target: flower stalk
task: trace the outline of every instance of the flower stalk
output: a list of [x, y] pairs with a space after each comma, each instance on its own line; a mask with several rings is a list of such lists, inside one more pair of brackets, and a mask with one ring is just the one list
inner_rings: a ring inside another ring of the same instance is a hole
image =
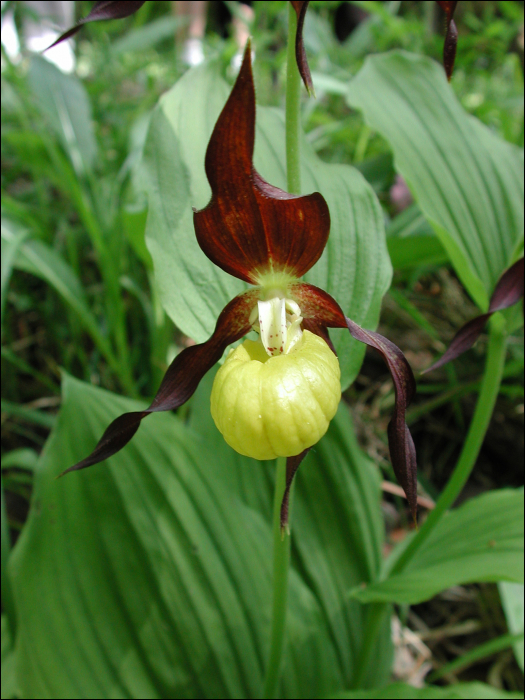
[[280, 456], [277, 460], [277, 464], [273, 510], [273, 588], [272, 621], [270, 651], [266, 673], [263, 697], [268, 700], [276, 697], [282, 664], [282, 658], [286, 625], [290, 552], [291, 538], [289, 529], [282, 533], [280, 511], [286, 484], [286, 458]]
[[[292, 497], [291, 492], [288, 501], [288, 527], [283, 531], [281, 524], [281, 507], [286, 486], [287, 460], [281, 457], [277, 461], [277, 466], [273, 510], [273, 589], [271, 641], [265, 680], [263, 697], [268, 700], [276, 697], [282, 665], [282, 660], [286, 627], [291, 537], [290, 526], [290, 509]], [[301, 79], [296, 63], [295, 46], [297, 27], [297, 14], [290, 3], [288, 9], [288, 36], [286, 86], [286, 110], [285, 115], [286, 143], [287, 188], [290, 193], [300, 194], [301, 188], [300, 165], [300, 101]]]
[[295, 51], [295, 46], [297, 27], [297, 15], [290, 2], [288, 8], [288, 34], [287, 57], [286, 88], [286, 110], [285, 114], [286, 138], [287, 191], [293, 194], [300, 194], [301, 188], [300, 161], [300, 101], [301, 79], [297, 65]]

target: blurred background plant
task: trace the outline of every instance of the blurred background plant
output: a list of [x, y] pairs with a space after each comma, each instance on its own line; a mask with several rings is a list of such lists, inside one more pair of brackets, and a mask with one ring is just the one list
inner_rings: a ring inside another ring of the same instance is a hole
[[[37, 460], [60, 409], [60, 369], [87, 382], [133, 398], [151, 397], [175, 352], [192, 342], [175, 327], [162, 308], [145, 239], [147, 209], [140, 162], [151, 113], [158, 100], [187, 69], [182, 45], [172, 39], [188, 21], [168, 3], [146, 3], [139, 13], [122, 21], [87, 24], [76, 37], [76, 67], [67, 75], [25, 45], [23, 25], [36, 18], [32, 2], [2, 3], [2, 21], [11, 16], [18, 31], [20, 51], [12, 54], [2, 43], [2, 479], [5, 501], [2, 505], [2, 597], [12, 595], [4, 585], [4, 554], [15, 541], [26, 519]], [[355, 165], [373, 187], [382, 204], [395, 280], [384, 301], [380, 330], [402, 348], [416, 371], [428, 366], [463, 323], [477, 311], [451, 267], [445, 251], [396, 169], [390, 145], [348, 103], [348, 84], [368, 55], [400, 48], [440, 60], [443, 44], [443, 15], [434, 2], [342, 2], [311, 2], [303, 35], [318, 98], [303, 101], [303, 126], [310, 144], [323, 161]], [[523, 690], [523, 650], [508, 633], [523, 632], [523, 589], [500, 583], [503, 605], [495, 583], [451, 588], [430, 601], [413, 607], [400, 606], [395, 674], [418, 685], [431, 668], [445, 681], [478, 679], [509, 690]], [[464, 108], [508, 142], [523, 147], [523, 2], [459, 2], [456, 16], [460, 38], [452, 87]], [[475, 348], [452, 365], [418, 380], [418, 398], [407, 414], [419, 455], [419, 479], [429, 504], [438, 497], [461, 450], [483, 372], [486, 343], [485, 335]], [[248, 14], [235, 2], [209, 3], [206, 30], [201, 43], [202, 57], [219, 59], [223, 75], [232, 82], [239, 48], [231, 20], [248, 23], [257, 55], [254, 68], [259, 104], [283, 106], [286, 51], [286, 2], [255, 2]], [[523, 485], [523, 339], [517, 331], [510, 337], [509, 356], [493, 418], [479, 460], [460, 500], [494, 489]], [[368, 354], [360, 375], [345, 394], [362, 448], [382, 470], [384, 484], [383, 512], [389, 549], [408, 533], [406, 506], [392, 483], [385, 429], [394, 398], [391, 384], [381, 362]], [[77, 17], [87, 15], [91, 3], [76, 2]]]

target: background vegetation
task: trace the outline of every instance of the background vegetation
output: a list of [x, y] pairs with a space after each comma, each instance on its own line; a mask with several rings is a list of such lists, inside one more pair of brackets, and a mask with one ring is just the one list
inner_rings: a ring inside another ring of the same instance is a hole
[[[133, 399], [152, 397], [172, 357], [190, 342], [163, 311], [145, 238], [147, 208], [141, 159], [151, 112], [159, 99], [186, 71], [172, 39], [178, 20], [170, 14], [170, 3], [148, 3], [131, 19], [87, 25], [77, 37], [77, 75], [63, 76], [42, 57], [26, 54], [15, 64], [2, 52], [2, 608], [9, 613], [14, 592], [4, 573], [8, 555], [26, 521], [35, 476], [54, 456], [67, 454], [64, 421], [74, 441], [75, 420], [86, 420], [95, 435], [106, 419], [106, 408], [97, 407], [97, 394], [82, 394], [83, 414], [63, 414], [60, 434], [38, 461], [63, 401], [71, 401], [79, 385], [69, 378], [69, 393], [61, 398], [61, 373]], [[384, 299], [379, 330], [403, 348], [416, 373], [432, 363], [464, 322], [478, 311], [453, 270], [447, 254], [395, 168], [391, 143], [365, 122], [362, 112], [353, 108], [347, 86], [369, 55], [400, 48], [441, 61], [443, 17], [432, 2], [311, 2], [304, 37], [318, 99], [303, 99], [303, 124], [309, 144], [324, 162], [354, 164], [371, 184], [382, 205], [394, 275], [393, 285]], [[523, 586], [489, 583], [457, 585], [410, 607], [402, 602], [395, 608], [396, 649], [395, 678], [417, 684], [431, 671], [438, 685], [478, 679], [502, 690], [523, 691], [523, 642], [511, 634], [523, 632]], [[523, 147], [523, 2], [460, 2], [458, 8], [459, 43], [452, 88], [464, 108], [508, 143]], [[487, 342], [483, 336], [475, 348], [449, 367], [418, 379], [418, 395], [408, 415], [418, 454], [423, 503], [435, 501], [447, 481], [463, 445], [483, 371]], [[360, 375], [345, 393], [345, 410], [350, 412], [361, 449], [380, 468], [383, 485], [382, 512], [386, 528], [385, 555], [409, 533], [408, 511], [393, 482], [386, 441], [386, 426], [394, 400], [391, 382], [380, 360], [367, 353]], [[493, 418], [475, 469], [458, 502], [486, 492], [523, 485], [523, 337], [518, 329], [510, 337], [503, 379]], [[258, 104], [283, 107], [286, 51], [286, 7], [284, 2], [255, 2], [251, 31], [257, 56], [254, 66]], [[232, 82], [231, 60], [238, 50], [221, 10], [212, 7], [204, 44], [205, 55], [218, 60], [225, 80]], [[321, 465], [346, 449], [356, 463], [367, 459], [352, 440], [342, 448], [334, 437], [317, 452]], [[294, 554], [298, 571], [309, 581], [320, 562], [307, 560], [308, 536]], [[191, 425], [207, 397], [204, 391], [179, 412], [182, 426]], [[2, 619], [2, 650], [8, 674], [15, 664], [6, 621]], [[16, 696], [16, 684], [7, 677], [6, 697]], [[15, 16], [21, 24], [25, 6], [16, 3]], [[77, 3], [79, 16], [87, 14], [89, 3]], [[25, 569], [20, 565], [13, 586], [18, 586]], [[270, 503], [263, 502], [260, 510], [269, 517]], [[230, 13], [239, 11], [235, 3], [224, 3]], [[383, 526], [372, 518], [371, 529]], [[158, 686], [156, 698], [167, 691]]]

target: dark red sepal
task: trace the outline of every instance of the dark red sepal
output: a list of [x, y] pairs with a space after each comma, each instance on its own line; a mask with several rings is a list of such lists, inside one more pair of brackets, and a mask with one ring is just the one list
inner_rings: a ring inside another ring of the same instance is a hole
[[289, 512], [289, 499], [291, 486], [295, 475], [302, 461], [309, 451], [310, 448], [308, 448], [296, 456], [288, 457], [286, 465], [286, 475], [285, 490], [283, 496], [280, 512], [280, 525], [282, 538], [284, 536], [288, 528]]
[[151, 413], [176, 409], [187, 401], [192, 396], [205, 373], [220, 359], [226, 347], [246, 334], [251, 328], [249, 317], [259, 297], [259, 290], [252, 289], [236, 297], [224, 308], [219, 317], [212, 337], [205, 343], [186, 348], [173, 360], [162, 381], [159, 389], [150, 406], [145, 411], [125, 413], [113, 421], [106, 430], [93, 452], [89, 456], [63, 472], [60, 477], [68, 472], [85, 468], [107, 459], [122, 449], [131, 439], [137, 430], [142, 419]]
[[437, 0], [438, 5], [443, 9], [446, 15], [447, 26], [447, 30], [445, 38], [443, 53], [443, 62], [448, 81], [450, 81], [453, 72], [456, 54], [458, 37], [458, 31], [453, 17], [457, 5], [457, 1], [445, 1]]
[[291, 286], [289, 291], [290, 295], [300, 306], [302, 316], [306, 319], [310, 318], [323, 327], [347, 327], [354, 338], [379, 352], [388, 366], [394, 384], [395, 394], [395, 409], [388, 427], [389, 446], [392, 464], [397, 478], [405, 491], [412, 514], [415, 520], [417, 511], [417, 464], [414, 444], [405, 420], [406, 410], [415, 395], [416, 385], [412, 370], [401, 350], [393, 343], [379, 334], [362, 328], [344, 315], [343, 311], [332, 297], [321, 289], [305, 283], [298, 283]]
[[227, 272], [247, 282], [257, 284], [261, 274], [272, 270], [287, 271], [292, 277], [299, 277], [306, 273], [321, 256], [329, 235], [330, 219], [328, 207], [322, 195], [316, 193], [306, 196], [291, 195], [267, 183], [254, 169], [252, 164], [255, 134], [255, 94], [251, 66], [251, 50], [248, 42], [239, 75], [228, 100], [216, 124], [207, 149], [205, 164], [206, 172], [212, 191], [212, 198], [207, 207], [194, 213], [194, 225], [199, 245], [210, 260]]
[[74, 35], [86, 24], [95, 21], [124, 18], [136, 12], [143, 5], [145, 0], [139, 1], [104, 0], [95, 3], [91, 11], [86, 17], [79, 20], [76, 25], [65, 32], [53, 43], [49, 46], [46, 50], [58, 44]]
[[423, 372], [424, 374], [440, 367], [455, 359], [471, 348], [479, 337], [486, 323], [493, 313], [506, 309], [518, 302], [524, 295], [524, 258], [521, 258], [508, 269], [501, 277], [496, 286], [491, 298], [488, 312], [477, 317], [466, 323], [458, 332], [453, 339], [449, 347], [439, 360]]
[[298, 69], [304, 84], [309, 95], [314, 95], [314, 88], [305, 50], [303, 38], [303, 32], [304, 22], [309, 3], [308, 1], [292, 1], [291, 2], [297, 16], [297, 25], [295, 47], [296, 58]]

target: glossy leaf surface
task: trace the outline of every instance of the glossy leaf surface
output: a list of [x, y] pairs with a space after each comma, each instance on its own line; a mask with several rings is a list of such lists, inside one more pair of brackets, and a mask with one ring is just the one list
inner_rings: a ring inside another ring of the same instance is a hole
[[[201, 210], [209, 201], [211, 192], [204, 171], [205, 151], [215, 122], [229, 94], [229, 88], [222, 78], [217, 65], [210, 63], [188, 72], [161, 100], [153, 116], [147, 140], [143, 165], [150, 205], [146, 233], [165, 310], [182, 331], [199, 342], [206, 340], [212, 332], [217, 317], [227, 301], [244, 288], [242, 283], [223, 272], [210, 262], [198, 247], [193, 226], [191, 206]], [[381, 299], [390, 284], [391, 270], [385, 243], [382, 213], [373, 190], [356, 170], [348, 166], [323, 164], [304, 141], [302, 180], [304, 194], [319, 191], [329, 204], [331, 222], [331, 233], [324, 254], [304, 279], [325, 289], [337, 299], [347, 315], [361, 325], [374, 329], [378, 321]], [[263, 178], [273, 186], [286, 189], [284, 133], [284, 116], [281, 110], [257, 107], [254, 166]], [[364, 348], [347, 336], [349, 332], [335, 331], [333, 336], [341, 364], [343, 389], [355, 378], [362, 361]]]
[[523, 244], [523, 151], [499, 138], [477, 120], [466, 113], [458, 102], [439, 65], [429, 59], [398, 51], [369, 57], [361, 71], [350, 83], [347, 98], [350, 105], [363, 111], [366, 122], [388, 140], [394, 153], [396, 167], [405, 179], [420, 207], [441, 240], [459, 277], [482, 311], [486, 311], [489, 299], [498, 280]]
[[448, 513], [417, 552], [403, 572], [361, 590], [351, 592], [361, 602], [381, 601], [393, 601], [414, 604], [427, 600], [439, 592], [454, 585], [483, 581], [523, 581], [523, 491], [509, 489], [490, 492], [470, 500], [459, 508]]
[[[65, 377], [63, 409], [37, 469], [32, 511], [8, 567], [15, 591], [19, 625], [16, 666], [17, 681], [22, 697], [257, 697], [261, 691], [263, 670], [269, 642], [271, 591], [271, 525], [266, 509], [271, 500], [273, 464], [266, 465], [234, 455], [214, 429], [196, 419], [209, 399], [209, 385], [199, 393], [192, 429], [167, 413], [148, 420], [130, 445], [107, 463], [57, 481], [55, 477], [63, 467], [83, 456], [108, 422], [123, 411], [141, 410], [144, 406]], [[379, 480], [374, 468], [358, 449], [346, 414], [337, 415], [326, 437], [306, 459], [298, 476], [294, 510], [294, 567], [291, 574], [288, 645], [280, 697], [324, 696], [350, 683], [362, 625], [363, 606], [348, 599], [345, 588], [378, 574], [382, 531], [378, 508]], [[387, 681], [390, 658], [389, 634], [385, 628], [378, 647], [373, 680]], [[54, 645], [40, 643], [42, 638], [54, 638]]]

